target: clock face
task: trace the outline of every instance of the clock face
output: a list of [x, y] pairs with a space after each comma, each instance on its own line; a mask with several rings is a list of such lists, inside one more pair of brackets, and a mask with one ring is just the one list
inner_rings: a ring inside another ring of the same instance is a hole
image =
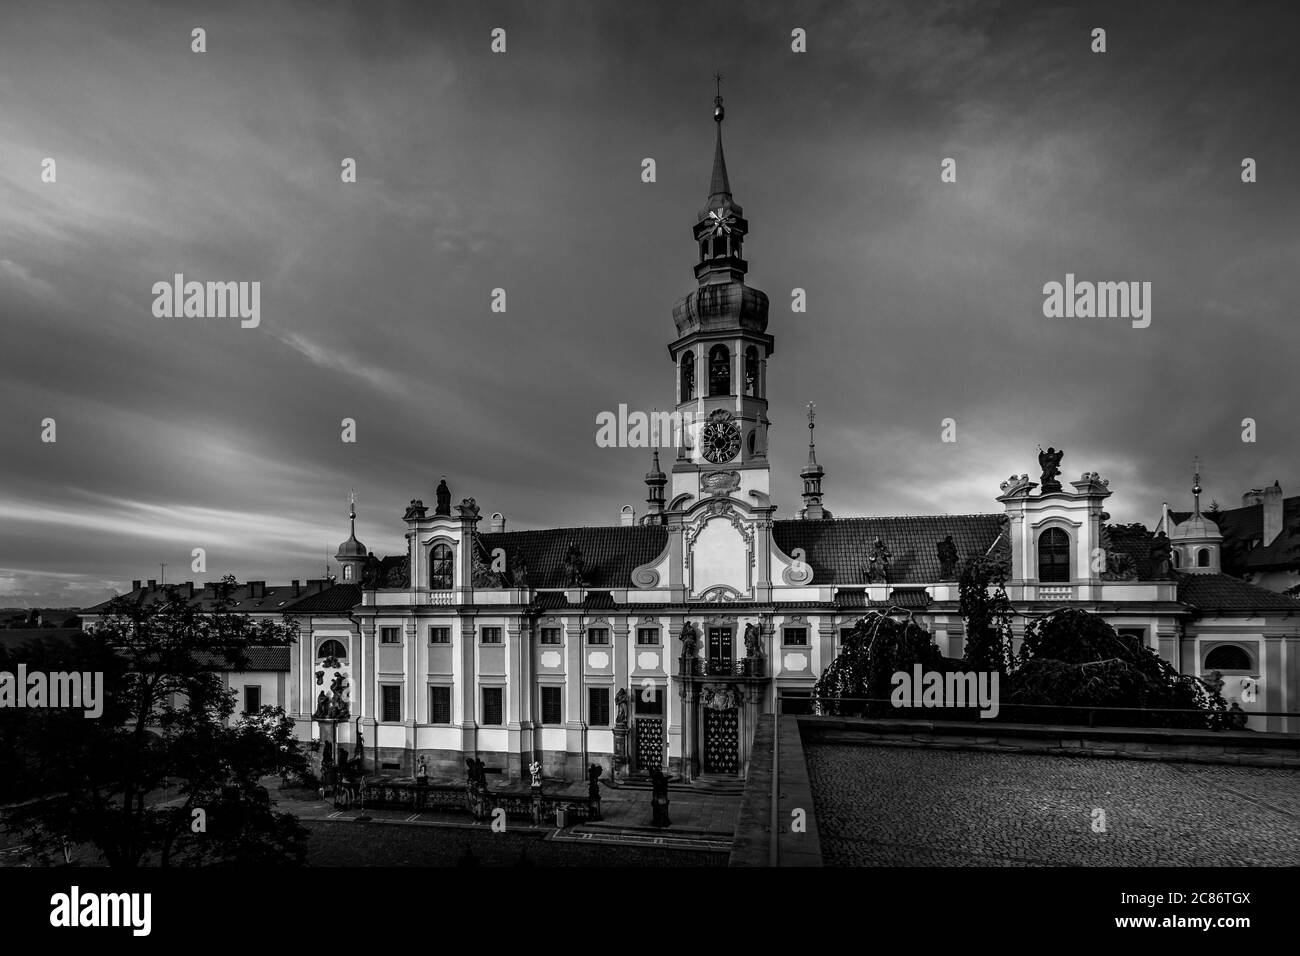
[[712, 463], [724, 463], [732, 460], [739, 453], [741, 433], [739, 426], [729, 417], [712, 417], [704, 425], [702, 436], [702, 451], [705, 458]]

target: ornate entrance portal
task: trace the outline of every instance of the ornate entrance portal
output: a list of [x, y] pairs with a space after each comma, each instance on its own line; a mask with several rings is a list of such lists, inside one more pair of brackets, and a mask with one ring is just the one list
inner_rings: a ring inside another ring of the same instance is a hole
[[738, 709], [733, 707], [725, 710], [719, 710], [706, 707], [704, 711], [704, 773], [734, 775], [739, 772], [739, 732]]
[[661, 766], [663, 761], [663, 721], [661, 717], [652, 717], [638, 716], [636, 720], [636, 732], [635, 741], [637, 770], [642, 773], [648, 772], [650, 768]]

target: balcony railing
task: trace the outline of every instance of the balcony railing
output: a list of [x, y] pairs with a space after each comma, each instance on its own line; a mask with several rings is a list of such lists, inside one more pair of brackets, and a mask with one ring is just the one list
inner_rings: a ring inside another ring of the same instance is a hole
[[1074, 589], [1072, 585], [1043, 585], [1041, 584], [1037, 586], [1037, 598], [1040, 600], [1072, 600], [1074, 596]]
[[453, 606], [455, 603], [455, 593], [452, 591], [430, 591], [428, 594], [428, 604], [435, 606]]
[[703, 677], [742, 677], [761, 678], [766, 676], [765, 659], [760, 657], [749, 657], [731, 661], [721, 661], [696, 658], [683, 658], [683, 674], [688, 676]]

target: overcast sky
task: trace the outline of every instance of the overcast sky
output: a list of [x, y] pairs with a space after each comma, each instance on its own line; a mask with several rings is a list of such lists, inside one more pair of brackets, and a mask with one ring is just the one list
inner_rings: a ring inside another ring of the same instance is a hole
[[[0, 604], [89, 604], [141, 577], [200, 580], [316, 577], [347, 532], [347, 491], [358, 491], [358, 537], [379, 555], [404, 548], [401, 513], [411, 497], [431, 502], [438, 477], [519, 528], [615, 523], [622, 504], [644, 510], [646, 452], [596, 447], [597, 412], [672, 405], [671, 306], [694, 286], [691, 227], [707, 193], [713, 151], [712, 73], [725, 73], [727, 159], [733, 192], [750, 222], [750, 283], [770, 295], [772, 462], [778, 517], [796, 515], [806, 443], [803, 405], [815, 400], [826, 504], [836, 515], [997, 512], [998, 483], [1014, 472], [1037, 477], [1036, 444], [1065, 447], [1064, 479], [1094, 470], [1111, 480], [1113, 519], [1153, 523], [1163, 501], [1186, 507], [1192, 457], [1203, 457], [1206, 495], [1232, 507], [1246, 489], [1276, 480], [1297, 494], [1295, 296], [1298, 261], [1295, 19], [1284, 4], [735, 3], [81, 4], [9, 2], [0, 52]], [[179, 272], [196, 280], [261, 281], [261, 326], [245, 330], [236, 319], [154, 318], [152, 285]], [[1043, 317], [1043, 283], [1077, 278], [1152, 282], [1152, 323]], [[191, 548], [207, 548], [207, 574], [189, 571]], [[1092, 27], [1107, 29], [1107, 53], [1090, 53]], [[507, 53], [489, 52], [492, 28], [507, 29]], [[507, 313], [489, 311], [492, 288], [507, 289]], [[807, 289], [808, 312], [790, 312], [792, 288]], [[1259, 182], [1242, 184], [1240, 162], [1257, 159]], [[940, 182], [942, 158], [957, 159], [957, 183]], [[193, 27], [207, 29], [207, 53], [190, 52]], [[341, 183], [342, 158], [356, 158], [358, 182]], [[1258, 443], [1241, 442], [1242, 418], [1257, 420]], [[57, 183], [41, 183], [42, 158], [57, 160]], [[357, 443], [340, 441], [342, 418], [357, 420]], [[808, 53], [790, 51], [793, 28], [806, 29]], [[641, 182], [642, 158], [657, 160], [657, 183]], [[941, 443], [941, 421], [955, 418], [958, 442]], [[57, 420], [57, 443], [40, 441], [45, 417]]]

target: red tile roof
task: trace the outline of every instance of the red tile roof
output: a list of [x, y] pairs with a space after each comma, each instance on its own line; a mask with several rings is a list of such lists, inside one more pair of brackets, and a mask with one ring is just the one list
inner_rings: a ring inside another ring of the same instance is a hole
[[999, 541], [1005, 518], [1000, 514], [974, 515], [843, 518], [823, 520], [788, 519], [773, 522], [773, 537], [778, 546], [789, 556], [796, 547], [805, 550], [805, 561], [814, 569], [813, 586], [866, 583], [864, 572], [874, 541], [878, 536], [891, 551], [889, 584], [931, 584], [942, 578], [936, 545], [951, 533], [960, 559], [984, 554]]
[[1204, 611], [1288, 612], [1300, 615], [1300, 601], [1221, 573], [1190, 573], [1182, 572], [1177, 575], [1178, 581], [1178, 600]]

